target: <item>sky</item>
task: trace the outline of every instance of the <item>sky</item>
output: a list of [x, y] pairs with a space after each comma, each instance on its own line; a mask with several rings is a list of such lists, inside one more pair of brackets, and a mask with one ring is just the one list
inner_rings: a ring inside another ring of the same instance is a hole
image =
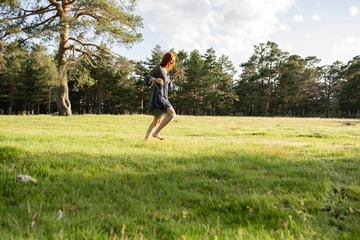
[[138, 0], [138, 5], [136, 9], [136, 14], [142, 16], [144, 28], [140, 30], [143, 35], [143, 41], [134, 45], [131, 49], [121, 49], [114, 50], [129, 59], [138, 60], [144, 60], [151, 57], [151, 51], [157, 43], [166, 51], [173, 48], [177, 51], [182, 50], [189, 52], [196, 49], [203, 55], [208, 48], [213, 48], [219, 58], [223, 54], [228, 56], [237, 69], [242, 62], [246, 62], [252, 54], [255, 45], [269, 41], [276, 42], [281, 50], [304, 57], [311, 56], [316, 56], [321, 60], [320, 65], [330, 64], [338, 60], [346, 63], [354, 57], [360, 54], [360, 0]]

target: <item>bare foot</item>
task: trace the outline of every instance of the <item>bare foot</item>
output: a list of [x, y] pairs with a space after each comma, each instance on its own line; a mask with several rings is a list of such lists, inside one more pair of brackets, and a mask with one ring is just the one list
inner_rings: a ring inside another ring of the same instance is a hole
[[165, 140], [165, 138], [160, 136], [160, 134], [156, 134], [155, 136], [155, 134], [152, 136], [160, 140]]

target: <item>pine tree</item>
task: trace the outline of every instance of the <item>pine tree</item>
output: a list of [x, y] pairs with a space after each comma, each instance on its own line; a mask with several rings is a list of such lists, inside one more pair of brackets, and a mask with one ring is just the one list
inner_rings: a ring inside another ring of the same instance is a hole
[[144, 78], [145, 76], [148, 72], [145, 63], [142, 61], [137, 61], [133, 63], [134, 68], [133, 72], [133, 76], [135, 79], [135, 84], [137, 91], [137, 98], [139, 102], [140, 106], [139, 111], [142, 114], [146, 112], [147, 108], [147, 103], [148, 99], [146, 99], [148, 96], [148, 91], [147, 87], [144, 82]]
[[236, 71], [232, 63], [227, 56], [223, 55], [218, 59], [217, 66], [218, 64], [219, 74], [217, 77], [218, 80], [216, 85], [217, 97], [218, 102], [215, 106], [215, 110], [217, 114], [225, 115], [229, 115], [234, 109], [234, 104], [238, 99], [235, 94], [234, 89], [234, 78]]
[[47, 113], [51, 113], [52, 91], [53, 87], [56, 86], [57, 80], [58, 75], [57, 74], [56, 64], [51, 55], [46, 54], [46, 49], [42, 44], [33, 46], [30, 55], [29, 64], [28, 64], [26, 77], [29, 84], [28, 87], [24, 92], [30, 95], [28, 98], [31, 104], [33, 109], [36, 104], [36, 110], [37, 114], [40, 114], [40, 109], [41, 105], [44, 105]]
[[322, 103], [321, 102], [321, 83], [320, 85], [321, 77], [321, 67], [318, 66], [321, 60], [314, 56], [310, 56], [305, 58], [305, 69], [300, 79], [301, 79], [299, 86], [299, 90], [296, 96], [296, 104], [295, 111], [298, 116], [302, 116], [318, 115], [322, 112], [321, 107]]
[[201, 89], [200, 94], [202, 100], [201, 103], [201, 107], [205, 113], [212, 115], [216, 115], [216, 106], [219, 100], [217, 92], [217, 88], [219, 79], [220, 71], [217, 61], [216, 53], [213, 48], [209, 48], [203, 56], [204, 64], [201, 72], [203, 76], [202, 76], [200, 84]]
[[166, 51], [162, 50], [161, 46], [157, 44], [152, 50], [151, 53], [151, 58], [146, 58], [145, 64], [146, 64], [148, 68], [147, 70], [150, 71], [160, 62], [161, 62], [162, 58]]
[[335, 99], [336, 93], [343, 79], [343, 63], [339, 61], [335, 62], [329, 66], [324, 66], [322, 67], [323, 79], [323, 90], [325, 101], [325, 118], [329, 118], [331, 99]]
[[[177, 111], [179, 115], [183, 110], [183, 106], [181, 93], [181, 89], [186, 79], [184, 75], [181, 75], [176, 78], [174, 82], [176, 86], [176, 90], [172, 91], [171, 96], [170, 94], [169, 98], [175, 110], [176, 111]], [[172, 49], [171, 51], [175, 54], [176, 58], [176, 64], [175, 66], [170, 73], [171, 75], [181, 69], [186, 72], [186, 62], [188, 58], [188, 54], [185, 50], [181, 50], [178, 52], [176, 52]]]
[[360, 56], [357, 56], [347, 63], [345, 70], [345, 80], [340, 91], [339, 98], [340, 105], [343, 111], [347, 112], [349, 117], [354, 117], [352, 116], [360, 117]]
[[286, 58], [285, 61], [281, 62], [280, 67], [279, 85], [277, 94], [276, 99], [280, 107], [279, 112], [280, 115], [285, 115], [290, 116], [294, 114], [294, 108], [296, 104], [296, 96], [298, 93], [304, 71], [305, 71], [305, 60], [297, 55], [291, 55]]
[[181, 91], [179, 93], [184, 111], [185, 114], [189, 114], [200, 115], [201, 113], [202, 93], [201, 93], [203, 85], [204, 76], [202, 71], [204, 63], [198, 50], [193, 50], [190, 54], [189, 58], [185, 63], [186, 68], [185, 71], [185, 79], [181, 87]]
[[1, 54], [2, 58], [2, 61], [0, 65], [0, 86], [1, 84], [0, 96], [2, 104], [2, 111], [10, 115], [18, 113], [25, 109], [23, 107], [24, 100], [25, 102], [24, 95], [25, 94], [22, 90], [24, 84], [26, 73], [26, 67], [29, 56], [27, 49], [19, 45], [18, 41], [15, 41], [3, 46], [3, 50]]
[[261, 89], [258, 83], [259, 75], [256, 62], [257, 57], [253, 55], [247, 62], [240, 64], [242, 71], [239, 80], [235, 84], [235, 91], [237, 96], [239, 100], [236, 106], [239, 115], [240, 114], [254, 116], [259, 115], [259, 106], [261, 110]]
[[281, 51], [276, 43], [268, 41], [266, 44], [262, 43], [257, 46], [254, 46], [254, 54], [250, 58], [248, 62], [243, 64], [243, 66], [249, 68], [245, 70], [246, 74], [246, 81], [251, 84], [254, 89], [254, 93], [261, 95], [261, 107], [263, 116], [268, 116], [272, 94], [277, 91], [277, 87], [279, 83], [279, 67], [282, 60], [286, 54]]

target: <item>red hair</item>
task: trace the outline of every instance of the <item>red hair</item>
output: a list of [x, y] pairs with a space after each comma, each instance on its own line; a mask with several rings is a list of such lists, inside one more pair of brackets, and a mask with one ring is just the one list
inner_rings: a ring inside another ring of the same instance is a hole
[[[159, 63], [157, 64], [164, 68], [166, 68], [169, 72], [175, 65], [176, 56], [171, 52], [167, 52], [167, 54], [166, 52], [162, 58], [162, 61]], [[175, 59], [174, 60], [174, 61], [171, 60]]]

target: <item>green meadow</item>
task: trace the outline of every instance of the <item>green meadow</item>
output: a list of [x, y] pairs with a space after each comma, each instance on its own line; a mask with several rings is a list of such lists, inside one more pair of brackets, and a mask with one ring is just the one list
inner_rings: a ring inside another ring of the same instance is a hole
[[[143, 143], [143, 136], [153, 117], [145, 115], [83, 115], [68, 117], [46, 116], [0, 116], [0, 239], [214, 239], [360, 239], [360, 120], [348, 119], [293, 118], [204, 117], [179, 116], [164, 129], [165, 142], [154, 139]], [[15, 179], [19, 174], [32, 176], [34, 181], [20, 182]]]

